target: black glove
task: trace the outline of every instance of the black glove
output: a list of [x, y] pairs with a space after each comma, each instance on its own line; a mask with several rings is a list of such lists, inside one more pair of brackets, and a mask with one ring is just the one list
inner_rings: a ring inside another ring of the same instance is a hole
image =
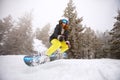
[[64, 36], [62, 35], [58, 35], [58, 39], [59, 41], [63, 41], [64, 40]]

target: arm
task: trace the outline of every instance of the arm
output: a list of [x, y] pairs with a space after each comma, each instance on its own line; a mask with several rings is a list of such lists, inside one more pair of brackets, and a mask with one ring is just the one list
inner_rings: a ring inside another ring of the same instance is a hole
[[65, 41], [68, 41], [68, 34], [69, 34], [68, 30], [66, 30], [64, 35], [65, 37]]
[[55, 29], [53, 34], [55, 38], [57, 38], [59, 34], [59, 25], [56, 25]]

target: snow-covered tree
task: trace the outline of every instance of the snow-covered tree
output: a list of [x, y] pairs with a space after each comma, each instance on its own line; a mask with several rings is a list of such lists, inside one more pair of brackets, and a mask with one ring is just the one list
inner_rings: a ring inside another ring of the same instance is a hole
[[14, 23], [12, 18], [11, 15], [8, 15], [8, 16], [4, 18], [1, 20], [0, 21], [0, 54], [4, 54], [3, 48], [3, 44], [6, 38], [7, 38], [6, 35], [10, 33], [8, 32], [10, 32], [12, 28]]
[[69, 57], [74, 58], [80, 58], [80, 47], [79, 49], [80, 46], [79, 41], [80, 43], [79, 39], [78, 39], [80, 34], [83, 29], [81, 24], [82, 20], [82, 18], [78, 18], [77, 15], [77, 11], [74, 9], [76, 9], [74, 5], [73, 7], [73, 1], [71, 0], [69, 0], [69, 3], [68, 3], [66, 8], [64, 12], [64, 17], [66, 17], [69, 21], [69, 37], [68, 37], [71, 44], [71, 47], [68, 52], [69, 53]]
[[36, 31], [36, 38], [43, 41], [41, 42], [44, 44], [45, 44], [46, 47], [49, 47], [50, 43], [49, 45], [49, 34], [50, 28], [50, 24], [48, 24], [44, 26], [40, 31], [39, 27]]
[[13, 27], [13, 23], [11, 15], [10, 15], [5, 18], [2, 19], [4, 20], [0, 20], [0, 42], [1, 42], [4, 36], [8, 33], [9, 33], [10, 29]]
[[101, 48], [98, 50], [100, 50], [97, 55], [97, 57], [100, 57], [98, 58], [103, 57], [110, 57], [110, 43], [109, 42], [111, 38], [111, 35], [110, 35], [108, 30], [104, 31], [106, 32], [101, 32], [98, 36], [98, 38], [101, 44]]
[[83, 38], [82, 44], [83, 50], [83, 54], [84, 54], [83, 58], [94, 58], [95, 49], [94, 48], [94, 43], [96, 42], [95, 39], [96, 41], [96, 36], [94, 32], [90, 27], [86, 27], [84, 32], [83, 35], [82, 39]]
[[32, 51], [32, 45], [33, 41], [32, 32], [32, 18], [31, 14], [26, 14], [22, 17], [18, 19], [20, 20], [15, 24], [17, 24], [14, 28], [13, 27], [11, 31], [8, 35], [7, 33], [7, 37], [4, 42], [4, 54], [30, 54]]
[[110, 33], [112, 36], [111, 42], [110, 51], [113, 59], [114, 58], [119, 58], [120, 60], [120, 10], [118, 10], [118, 14], [117, 17], [114, 18], [117, 20], [116, 22], [113, 26], [113, 28]]

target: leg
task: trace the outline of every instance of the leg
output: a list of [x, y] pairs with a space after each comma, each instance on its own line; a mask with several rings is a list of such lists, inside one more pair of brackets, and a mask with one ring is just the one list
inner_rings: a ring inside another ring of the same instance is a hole
[[54, 38], [51, 42], [52, 44], [48, 50], [47, 51], [47, 55], [49, 56], [53, 55], [51, 54], [53, 53], [58, 49], [60, 48], [61, 44], [61, 42], [59, 40], [55, 39]]
[[69, 48], [65, 41], [62, 41], [61, 44], [61, 48], [59, 49], [61, 49], [60, 53], [62, 53], [68, 50]]

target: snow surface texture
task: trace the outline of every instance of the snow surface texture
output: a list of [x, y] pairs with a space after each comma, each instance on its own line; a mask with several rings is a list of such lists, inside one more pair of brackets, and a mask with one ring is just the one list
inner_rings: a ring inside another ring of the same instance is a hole
[[24, 56], [23, 55], [15, 56], [16, 55], [11, 56], [7, 55], [9, 56], [0, 56], [0, 80], [120, 80], [120, 60], [108, 59], [94, 59], [90, 60], [86, 59], [87, 60], [79, 59], [64, 59], [58, 60], [51, 62], [46, 63], [35, 67], [28, 67], [28, 66], [24, 64], [23, 59]]

